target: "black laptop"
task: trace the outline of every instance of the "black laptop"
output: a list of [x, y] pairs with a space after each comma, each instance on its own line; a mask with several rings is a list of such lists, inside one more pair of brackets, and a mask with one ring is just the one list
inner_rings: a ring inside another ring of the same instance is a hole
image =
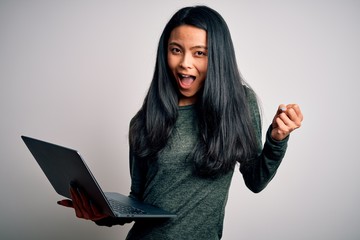
[[78, 152], [78, 151], [50, 143], [36, 139], [24, 136], [21, 136], [26, 145], [38, 163], [55, 190], [59, 194], [70, 199], [70, 183], [74, 184], [85, 190], [90, 199], [95, 202], [98, 208], [103, 212], [118, 218], [131, 218], [135, 219], [152, 218], [171, 218], [176, 217], [176, 215], [167, 211], [145, 203], [136, 200], [132, 198], [118, 193], [110, 192], [103, 192], [90, 170]]

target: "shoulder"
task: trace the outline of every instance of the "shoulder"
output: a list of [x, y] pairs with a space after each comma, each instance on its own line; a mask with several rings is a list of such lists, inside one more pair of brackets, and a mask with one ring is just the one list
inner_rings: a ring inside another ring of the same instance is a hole
[[245, 95], [247, 99], [248, 103], [252, 109], [252, 107], [257, 107], [258, 105], [258, 101], [257, 96], [254, 90], [247, 85], [243, 84], [243, 87]]

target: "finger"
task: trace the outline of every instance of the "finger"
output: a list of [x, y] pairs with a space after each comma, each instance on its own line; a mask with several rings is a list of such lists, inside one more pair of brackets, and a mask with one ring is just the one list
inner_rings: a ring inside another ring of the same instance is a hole
[[[296, 129], [300, 127], [301, 123], [298, 119], [295, 113], [292, 109], [289, 109], [286, 114], [284, 113], [280, 114], [279, 117], [281, 120], [285, 125], [282, 130], [287, 132], [289, 133]], [[290, 116], [293, 115], [293, 117]]]
[[280, 104], [277, 111], [277, 115], [281, 113], [286, 111], [287, 109], [286, 105], [284, 104]]
[[61, 200], [56, 203], [58, 204], [65, 207], [74, 208], [73, 203], [72, 201], [68, 199], [63, 199], [65, 200]]
[[94, 216], [101, 216], [102, 214], [102, 213], [90, 200], [90, 205], [91, 209], [94, 214]]
[[78, 189], [79, 195], [82, 203], [82, 207], [83, 213], [87, 220], [88, 219], [92, 219], [92, 218], [94, 214], [92, 209], [90, 205], [90, 201], [86, 194], [82, 189]]
[[297, 104], [290, 104], [286, 106], [288, 110], [286, 112], [289, 117], [294, 123], [297, 126], [294, 128], [299, 128], [301, 125], [302, 120], [303, 122], [303, 115], [300, 108]]
[[303, 122], [303, 115], [300, 107], [298, 106], [300, 105], [294, 104], [293, 103], [292, 109], [294, 109], [294, 111], [295, 111], [297, 115], [301, 122], [302, 120]]
[[86, 218], [86, 217], [84, 213], [82, 202], [79, 195], [78, 191], [75, 187], [71, 187], [70, 190], [71, 197], [73, 201], [73, 205], [75, 210], [76, 216], [79, 218]]
[[100, 211], [96, 206], [97, 205], [94, 205], [90, 200], [90, 205], [92, 209], [92, 211], [94, 214], [94, 218], [91, 220], [97, 220], [110, 216], [107, 214], [105, 214]]
[[289, 124], [288, 120], [289, 120], [287, 116], [284, 114], [280, 114], [282, 115], [278, 115], [280, 116], [276, 118], [276, 122], [278, 126], [279, 132], [279, 133], [283, 134], [288, 132], [289, 131], [289, 127], [288, 124]]
[[287, 115], [292, 122], [291, 124], [295, 125], [294, 126], [294, 128], [299, 128], [301, 126], [301, 122], [302, 120], [300, 115], [299, 117], [295, 109], [291, 108], [289, 108], [287, 112]]
[[278, 107], [277, 111], [273, 119], [272, 126], [273, 124], [273, 128], [277, 128], [278, 126], [276, 122], [276, 118], [279, 117], [280, 114], [286, 111], [286, 106], [284, 104], [280, 104]]
[[284, 126], [281, 128], [289, 127], [287, 126], [291, 125], [291, 121], [287, 114], [286, 113], [283, 113], [279, 114], [279, 115], [277, 119], [280, 119], [282, 124], [278, 123], [280, 122], [278, 120], [277, 122], [279, 126]]
[[76, 207], [81, 207], [82, 203], [77, 189], [78, 188], [72, 187], [71, 186], [70, 191], [71, 197], [74, 205], [78, 206]]
[[288, 128], [281, 118], [280, 117], [276, 117], [274, 120], [274, 121], [273, 125], [277, 125], [276, 126], [272, 131], [272, 138], [279, 141], [285, 139], [289, 134]]

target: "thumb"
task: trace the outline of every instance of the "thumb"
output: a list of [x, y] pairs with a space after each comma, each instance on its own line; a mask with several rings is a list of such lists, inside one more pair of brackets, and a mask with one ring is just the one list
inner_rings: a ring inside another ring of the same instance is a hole
[[71, 200], [65, 199], [63, 200], [57, 201], [57, 204], [65, 207], [73, 208], [73, 202]]
[[277, 111], [277, 115], [281, 113], [286, 111], [287, 109], [286, 105], [284, 104], [280, 104]]

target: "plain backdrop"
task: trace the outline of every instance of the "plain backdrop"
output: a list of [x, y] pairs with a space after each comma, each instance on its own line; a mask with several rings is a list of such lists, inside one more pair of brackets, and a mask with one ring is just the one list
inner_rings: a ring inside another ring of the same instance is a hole
[[292, 1], [287, 0], [263, 1], [240, 0], [204, 1], [170, 1], [164, 0], [142, 1], [110, 1], [78, 0], [70, 1], [0, 0], [0, 216], [0, 239], [60, 239], [124, 239], [131, 226], [98, 227], [93, 222], [77, 219], [72, 210], [60, 207], [55, 202], [62, 198], [56, 194], [21, 139], [20, 135], [28, 135], [79, 150], [104, 190], [128, 193], [130, 184], [127, 141], [129, 121], [140, 107], [152, 77], [158, 40], [166, 23], [176, 10], [187, 5], [205, 4], [217, 10], [227, 21], [233, 38], [238, 64], [242, 74], [260, 96], [263, 112], [263, 128], [267, 129], [279, 103], [298, 103], [302, 108], [305, 117], [302, 128], [291, 135], [287, 154], [274, 179], [263, 192], [254, 195], [246, 188], [238, 170], [234, 176], [226, 211], [223, 239], [281, 240], [328, 239], [360, 239], [360, 161], [358, 151], [359, 126], [358, 122], [360, 44], [360, 2], [355, 0]]

